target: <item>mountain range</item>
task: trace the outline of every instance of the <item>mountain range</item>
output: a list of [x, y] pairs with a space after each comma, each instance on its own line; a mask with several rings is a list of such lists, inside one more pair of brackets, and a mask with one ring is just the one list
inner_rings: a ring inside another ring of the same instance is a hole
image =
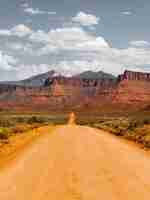
[[108, 110], [113, 108], [115, 113], [121, 110], [123, 112], [142, 109], [150, 107], [150, 73], [135, 72], [126, 70], [125, 72], [117, 77], [114, 77], [113, 75], [105, 73], [101, 71], [97, 72], [87, 71], [72, 77], [67, 77], [59, 75], [54, 71], [50, 71], [46, 73], [35, 76], [21, 81], [9, 82], [1, 82], [0, 87], [0, 110], [3, 111], [32, 112], [69, 112], [73, 110], [80, 112], [82, 111], [101, 112]]
[[[44, 85], [46, 79], [51, 78], [57, 76], [62, 76], [61, 74], [57, 75], [59, 74], [53, 70], [52, 70], [45, 73], [39, 74], [35, 76], [33, 76], [24, 80], [16, 81], [10, 81], [0, 82], [0, 84], [15, 85], [29, 87], [39, 87]], [[86, 71], [84, 72], [83, 72], [74, 76], [72, 76], [73, 78], [82, 79], [88, 79], [99, 80], [116, 79], [116, 77], [111, 74], [103, 72], [103, 71], [94, 72], [92, 71]]]

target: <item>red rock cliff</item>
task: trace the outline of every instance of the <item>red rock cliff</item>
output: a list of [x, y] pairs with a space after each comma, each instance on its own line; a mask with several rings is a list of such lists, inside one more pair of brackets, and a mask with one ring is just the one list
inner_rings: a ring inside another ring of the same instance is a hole
[[27, 109], [29, 106], [31, 110], [34, 109], [42, 110], [43, 109], [47, 110], [73, 107], [80, 107], [85, 104], [89, 104], [97, 106], [101, 105], [106, 104], [128, 105], [129, 104], [140, 108], [142, 106], [149, 105], [150, 101], [150, 74], [148, 73], [135, 72], [129, 71], [125, 71], [123, 75], [119, 75], [117, 81], [111, 80], [94, 80], [74, 78], [58, 77], [54, 77], [49, 79], [43, 87], [38, 87], [34, 88], [30, 87], [12, 86], [0, 85], [0, 104], [3, 108], [10, 105], [15, 108], [17, 107]]

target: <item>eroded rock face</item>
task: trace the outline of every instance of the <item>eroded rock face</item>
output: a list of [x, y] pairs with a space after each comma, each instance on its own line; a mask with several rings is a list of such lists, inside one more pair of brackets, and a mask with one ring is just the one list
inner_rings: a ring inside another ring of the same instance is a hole
[[114, 91], [113, 89], [112, 96], [112, 102], [114, 102], [120, 104], [128, 104], [132, 106], [133, 107], [144, 107], [144, 106], [149, 104], [150, 100], [150, 73], [135, 72], [129, 71], [125, 71], [123, 75], [118, 76], [118, 82], [117, 86]]
[[118, 80], [121, 81], [126, 80], [130, 81], [131, 80], [137, 81], [135, 80], [140, 81], [150, 81], [150, 73], [146, 73], [138, 72], [130, 71], [126, 70], [124, 73], [124, 74], [118, 76]]
[[150, 101], [150, 82], [145, 81], [129, 80], [131, 81], [125, 80], [124, 80], [120, 82], [117, 87], [113, 92], [113, 98], [112, 98], [114, 102], [126, 104], [136, 104], [149, 103]]
[[117, 80], [92, 80], [86, 79], [59, 77], [51, 77], [47, 79], [42, 87], [24, 87], [20, 86], [0, 85], [0, 108], [9, 108], [10, 106], [15, 109], [38, 110], [38, 111], [47, 110], [45, 111], [52, 110], [74, 108], [87, 107], [92, 105], [96, 107], [103, 104], [132, 105], [132, 107], [141, 107], [149, 104], [150, 100], [150, 74], [146, 73], [127, 71], [125, 71], [123, 75], [119, 75]]

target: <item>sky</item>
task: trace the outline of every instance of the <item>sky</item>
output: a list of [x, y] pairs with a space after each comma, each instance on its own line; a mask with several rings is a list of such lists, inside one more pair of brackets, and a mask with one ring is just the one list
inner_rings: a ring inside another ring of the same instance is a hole
[[103, 70], [103, 71], [117, 75], [121, 73], [126, 69], [140, 71], [150, 71], [150, 16], [149, 12], [150, 8], [150, 0], [62, 0], [0, 0], [0, 81], [9, 80], [19, 80], [27, 78], [34, 75], [46, 72], [50, 70], [54, 70], [58, 73], [68, 76], [88, 70], [97, 71]]

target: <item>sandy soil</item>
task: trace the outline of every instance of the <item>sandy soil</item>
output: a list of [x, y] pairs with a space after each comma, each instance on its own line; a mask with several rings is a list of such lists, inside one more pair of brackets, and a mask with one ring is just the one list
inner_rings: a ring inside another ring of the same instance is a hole
[[40, 136], [43, 136], [43, 133], [47, 132], [51, 132], [56, 128], [53, 126], [43, 126], [45, 127], [35, 128], [33, 129], [19, 134], [19, 133], [10, 137], [9, 140], [9, 142], [0, 146], [0, 169], [1, 169], [6, 166], [12, 161], [18, 157], [28, 146], [33, 144]]
[[58, 127], [53, 133], [44, 135], [37, 140], [33, 145], [28, 147], [17, 160], [13, 162], [6, 168], [0, 171], [0, 199], [5, 200], [101, 200], [149, 200], [150, 196], [150, 157], [141, 150], [113, 136], [102, 131], [98, 131], [91, 128], [72, 125]]

